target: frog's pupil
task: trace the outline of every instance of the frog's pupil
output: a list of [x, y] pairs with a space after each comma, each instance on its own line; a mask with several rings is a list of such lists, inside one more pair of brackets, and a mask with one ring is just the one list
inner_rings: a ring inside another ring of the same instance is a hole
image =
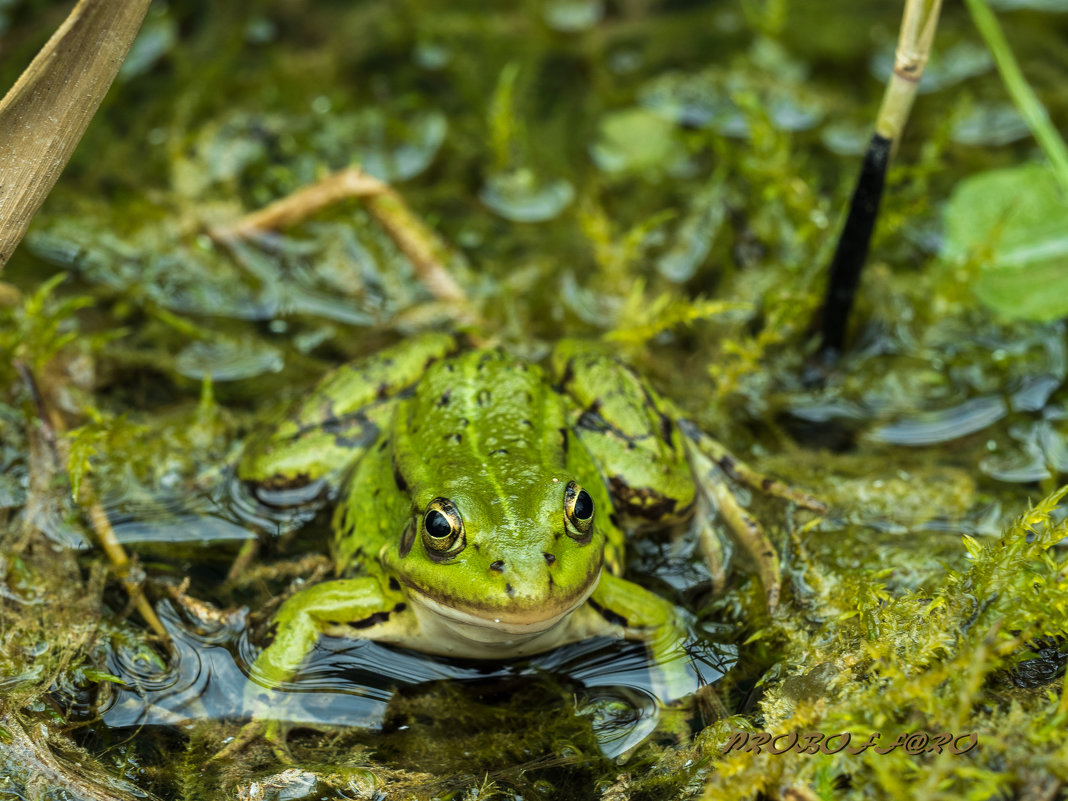
[[425, 522], [425, 527], [427, 532], [432, 538], [441, 539], [448, 537], [451, 533], [452, 527], [445, 515], [437, 510], [432, 510], [426, 515]]
[[593, 503], [592, 499], [585, 490], [581, 490], [576, 498], [573, 513], [575, 517], [580, 520], [585, 520], [590, 518], [593, 513]]

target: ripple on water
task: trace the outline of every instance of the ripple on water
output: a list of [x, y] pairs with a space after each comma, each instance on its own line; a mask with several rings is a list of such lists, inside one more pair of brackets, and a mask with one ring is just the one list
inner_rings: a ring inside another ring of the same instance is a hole
[[[296, 679], [267, 694], [266, 703], [287, 721], [309, 725], [346, 725], [381, 730], [394, 695], [439, 682], [478, 683], [480, 687], [513, 687], [550, 678], [575, 687], [573, 713], [589, 718], [603, 756], [617, 758], [643, 741], [656, 728], [660, 705], [650, 678], [650, 661], [644, 644], [597, 638], [562, 647], [533, 659], [499, 663], [448, 660], [366, 641], [323, 637]], [[166, 668], [118, 650], [108, 655], [108, 670], [123, 680], [100, 713], [105, 724], [113, 728], [177, 725], [192, 719], [244, 718], [253, 712], [243, 701], [243, 689], [257, 650], [250, 640], [244, 612], [217, 620], [213, 627], [191, 626], [170, 602], [159, 604], [159, 616], [174, 640], [175, 653]], [[735, 647], [703, 644], [688, 659], [694, 686], [715, 683], [736, 663]], [[502, 693], [503, 704], [515, 693]]]

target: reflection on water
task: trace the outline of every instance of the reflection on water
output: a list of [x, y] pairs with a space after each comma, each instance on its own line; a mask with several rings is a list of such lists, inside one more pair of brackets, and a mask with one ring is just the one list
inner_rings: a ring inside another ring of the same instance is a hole
[[[531, 659], [500, 663], [449, 660], [366, 641], [323, 637], [307, 661], [298, 679], [269, 694], [268, 704], [284, 719], [296, 724], [383, 728], [395, 693], [404, 695], [444, 681], [475, 689], [479, 698], [489, 692], [504, 709], [536, 683], [556, 684], [547, 694], [559, 696], [563, 685], [573, 700], [570, 712], [589, 718], [603, 756], [615, 758], [628, 752], [652, 733], [659, 719], [659, 705], [650, 677], [651, 664], [645, 644], [597, 638], [569, 645]], [[124, 680], [101, 711], [102, 720], [112, 728], [175, 725], [191, 719], [248, 718], [253, 710], [243, 702], [243, 693], [256, 650], [249, 640], [245, 610], [209, 623], [189, 624], [171, 602], [162, 602], [157, 612], [173, 638], [176, 651], [165, 670], [117, 650], [108, 654], [108, 670]], [[688, 654], [695, 686], [716, 683], [738, 659], [734, 646], [703, 643]]]

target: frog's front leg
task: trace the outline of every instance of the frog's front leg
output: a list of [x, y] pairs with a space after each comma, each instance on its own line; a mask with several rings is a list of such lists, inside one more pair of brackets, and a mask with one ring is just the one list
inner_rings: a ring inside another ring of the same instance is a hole
[[271, 642], [255, 660], [244, 692], [246, 703], [253, 711], [253, 718], [237, 738], [215, 756], [223, 759], [237, 752], [253, 739], [261, 735], [270, 741], [280, 759], [287, 762], [280, 709], [270, 701], [265, 689], [275, 690], [293, 677], [314, 647], [321, 634], [343, 628], [371, 639], [397, 639], [404, 626], [405, 598], [400, 591], [392, 589], [379, 578], [367, 576], [321, 583], [298, 592], [284, 603], [273, 619]]
[[665, 704], [692, 695], [702, 684], [693, 666], [691, 658], [686, 649], [687, 642], [692, 639], [686, 613], [665, 599], [631, 582], [604, 572], [597, 587], [582, 610], [588, 617], [578, 624], [587, 627], [586, 636], [605, 634], [647, 643], [654, 662], [653, 678], [656, 695]]
[[277, 687], [293, 677], [322, 634], [339, 627], [346, 627], [369, 639], [382, 639], [398, 625], [395, 618], [406, 610], [404, 594], [383, 585], [378, 577], [364, 576], [324, 582], [302, 590], [286, 600], [274, 617], [269, 645], [257, 658], [252, 668], [251, 681], [266, 687]]

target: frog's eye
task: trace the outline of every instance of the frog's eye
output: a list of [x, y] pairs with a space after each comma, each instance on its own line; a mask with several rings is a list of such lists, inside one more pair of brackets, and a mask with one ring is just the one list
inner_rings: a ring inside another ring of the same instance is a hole
[[429, 556], [436, 560], [452, 557], [465, 546], [463, 522], [454, 504], [448, 499], [439, 497], [429, 503], [423, 517], [423, 540]]
[[574, 539], [582, 544], [591, 541], [594, 515], [594, 504], [590, 495], [574, 481], [570, 481], [566, 487], [564, 500], [565, 514], [567, 524], [567, 533]]

